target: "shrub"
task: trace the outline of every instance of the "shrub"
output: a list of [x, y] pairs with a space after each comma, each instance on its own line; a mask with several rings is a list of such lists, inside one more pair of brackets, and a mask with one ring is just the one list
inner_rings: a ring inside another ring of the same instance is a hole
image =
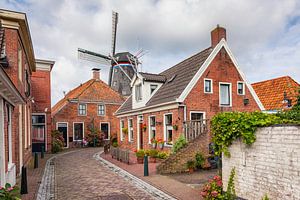
[[158, 154], [158, 150], [154, 149], [150, 149], [148, 155], [153, 158], [156, 158]]
[[269, 200], [267, 193], [262, 199], [263, 200]]
[[[118, 147], [118, 141], [117, 137], [112, 137], [111, 140], [111, 145], [114, 147]], [[116, 135], [116, 134], [115, 133], [115, 135]]]
[[187, 168], [190, 169], [195, 169], [196, 165], [196, 164], [195, 160], [188, 160], [186, 164]]
[[57, 153], [63, 150], [64, 144], [64, 139], [62, 135], [62, 133], [57, 130], [53, 130], [51, 133], [52, 141], [52, 153]]
[[98, 147], [103, 145], [104, 135], [103, 133], [102, 133], [97, 129], [93, 126], [93, 124], [89, 126], [89, 132], [85, 138], [85, 139], [90, 147]]
[[7, 200], [18, 200], [22, 199], [20, 197], [20, 192], [18, 187], [16, 186], [12, 187], [9, 183], [6, 183], [5, 187], [1, 187], [0, 185], [0, 199]]
[[143, 157], [145, 156], [145, 152], [142, 148], [141, 150], [135, 151], [136, 157], [140, 157], [138, 158]]
[[161, 159], [165, 159], [169, 156], [168, 153], [164, 152], [158, 152], [157, 158]]
[[182, 135], [180, 135], [180, 136], [175, 142], [172, 148], [172, 152], [175, 153], [179, 151], [180, 149], [184, 148], [187, 144], [187, 142], [184, 136]]
[[196, 153], [195, 157], [196, 163], [196, 167], [198, 168], [202, 168], [205, 162], [205, 159], [202, 153], [201, 152], [197, 152], [199, 153]]

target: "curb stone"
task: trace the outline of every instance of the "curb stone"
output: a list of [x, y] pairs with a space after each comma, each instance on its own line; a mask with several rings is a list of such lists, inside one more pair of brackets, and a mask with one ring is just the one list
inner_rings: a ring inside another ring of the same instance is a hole
[[139, 188], [145, 191], [151, 195], [154, 199], [165, 200], [176, 200], [175, 198], [167, 194], [148, 183], [133, 175], [119, 167], [108, 161], [102, 158], [100, 155], [100, 154], [104, 152], [102, 151], [95, 154], [94, 154], [93, 158], [100, 162], [100, 164], [114, 172], [120, 176], [124, 178]]

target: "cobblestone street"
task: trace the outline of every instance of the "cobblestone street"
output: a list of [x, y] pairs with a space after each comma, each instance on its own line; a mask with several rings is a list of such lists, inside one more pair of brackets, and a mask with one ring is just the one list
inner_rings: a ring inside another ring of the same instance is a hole
[[87, 149], [60, 156], [55, 159], [55, 171], [56, 197], [60, 200], [82, 200], [87, 199], [91, 200], [96, 199], [145, 199], [154, 199], [149, 194], [141, 190], [107, 168], [99, 164], [93, 157], [93, 155], [101, 150], [100, 148], [87, 148]]

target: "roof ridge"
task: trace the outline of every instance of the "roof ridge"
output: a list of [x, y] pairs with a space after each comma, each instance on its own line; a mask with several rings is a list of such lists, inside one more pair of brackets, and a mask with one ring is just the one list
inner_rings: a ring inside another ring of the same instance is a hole
[[159, 73], [159, 75], [164, 75], [161, 73], [163, 73], [172, 69], [182, 63], [200, 54], [204, 52], [212, 49], [212, 47], [209, 47], [205, 49], [197, 53], [196, 53], [180, 62], [165, 70]]
[[[86, 83], [90, 81], [92, 82], [86, 87], [86, 88], [81, 91], [81, 93], [80, 93], [75, 97], [78, 98], [91, 86], [96, 80], [97, 79], [90, 79], [90, 80], [86, 82]], [[83, 86], [83, 85], [82, 84], [82, 86]]]
[[[271, 81], [272, 81], [280, 79], [288, 78], [293, 80], [290, 76], [286, 75], [287, 76], [282, 76], [271, 79], [261, 81], [253, 83], [250, 85], [254, 85], [266, 82]], [[297, 83], [296, 80], [295, 82]]]
[[139, 73], [151, 75], [164, 76], [166, 75], [152, 73], [144, 72], [139, 72]]

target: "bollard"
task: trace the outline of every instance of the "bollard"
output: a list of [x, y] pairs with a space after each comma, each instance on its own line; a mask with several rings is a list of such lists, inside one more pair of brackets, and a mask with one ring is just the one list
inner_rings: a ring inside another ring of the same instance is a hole
[[144, 157], [144, 176], [149, 176], [148, 160], [148, 156], [146, 154]]
[[38, 154], [36, 151], [34, 154], [34, 169], [38, 168]]
[[21, 189], [20, 193], [23, 194], [28, 194], [27, 181], [27, 171], [26, 167], [22, 166], [21, 182]]
[[44, 151], [45, 147], [43, 146], [42, 145], [41, 152], [41, 159], [45, 158], [44, 157]]

